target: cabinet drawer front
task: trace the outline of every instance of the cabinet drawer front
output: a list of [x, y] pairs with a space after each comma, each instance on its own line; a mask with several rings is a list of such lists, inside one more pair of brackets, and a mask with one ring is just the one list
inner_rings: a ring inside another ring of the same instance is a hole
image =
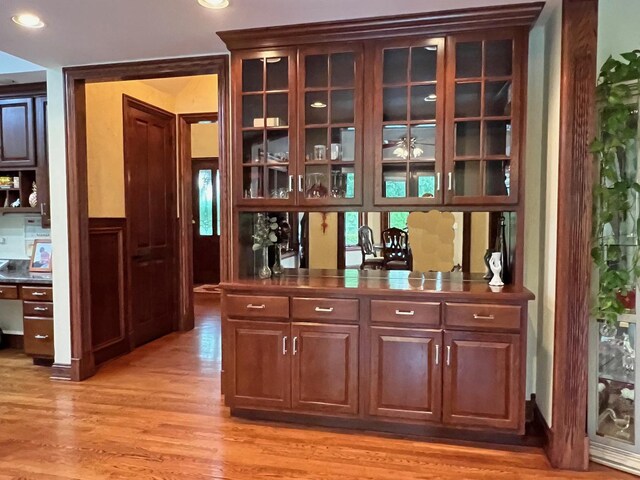
[[380, 300], [371, 300], [371, 318], [373, 323], [387, 323], [416, 324], [432, 326], [440, 326], [440, 303], [435, 302], [431, 303], [423, 302], [424, 303]]
[[355, 299], [339, 299], [317, 298], [293, 298], [292, 303], [292, 317], [296, 319], [306, 320], [349, 321], [357, 322], [359, 318], [359, 300]]
[[237, 317], [279, 318], [285, 319], [289, 319], [289, 298], [281, 296], [264, 296], [236, 295], [230, 294], [225, 296], [224, 303], [226, 315]]
[[51, 287], [28, 287], [24, 286], [26, 287], [22, 287], [22, 296], [23, 300], [46, 301], [53, 302], [53, 293]]
[[23, 308], [24, 316], [27, 317], [33, 316], [36, 317], [53, 317], [53, 303], [49, 302], [39, 302], [25, 301], [23, 304]]
[[518, 331], [520, 327], [521, 306], [515, 305], [475, 304], [459, 303], [445, 303], [445, 323], [446, 327], [454, 329], [458, 328], [463, 329], [494, 330], [509, 330]]
[[36, 356], [40, 356], [53, 357], [54, 353], [53, 332], [53, 319], [24, 318], [24, 345], [25, 353]]
[[10, 300], [19, 298], [18, 294], [18, 290], [17, 286], [1, 285], [0, 286], [0, 299], [8, 299]]

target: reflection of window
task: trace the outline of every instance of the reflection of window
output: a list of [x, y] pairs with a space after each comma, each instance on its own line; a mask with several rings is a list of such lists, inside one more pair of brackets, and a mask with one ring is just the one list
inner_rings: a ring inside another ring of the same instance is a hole
[[356, 246], [358, 243], [358, 230], [360, 226], [360, 216], [358, 212], [345, 212], [344, 217], [344, 221], [345, 225], [344, 229], [345, 235], [345, 246]]
[[220, 208], [221, 210], [220, 187], [220, 171], [216, 169], [216, 176], [215, 181], [216, 189], [215, 187], [216, 195], [216, 235], [219, 236], [221, 235], [221, 215]]
[[418, 197], [435, 197], [435, 177], [430, 175], [419, 175], [418, 178]]
[[406, 231], [407, 225], [407, 219], [410, 212], [390, 212], [388, 220], [388, 228], [398, 228]]
[[388, 198], [402, 198], [406, 197], [406, 182], [403, 180], [385, 180], [385, 196]]
[[213, 236], [213, 195], [212, 170], [208, 169], [199, 170], [198, 178], [199, 200], [199, 232], [201, 236]]
[[347, 173], [346, 197], [347, 198], [354, 198], [355, 188], [354, 181], [355, 183], [355, 174], [353, 173]]

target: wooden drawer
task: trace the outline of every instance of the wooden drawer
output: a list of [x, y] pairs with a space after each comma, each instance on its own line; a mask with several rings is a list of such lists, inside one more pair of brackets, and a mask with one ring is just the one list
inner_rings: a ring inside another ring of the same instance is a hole
[[359, 300], [355, 299], [339, 299], [317, 298], [298, 298], [292, 298], [292, 318], [306, 320], [345, 321], [352, 321], [357, 322], [359, 319]]
[[289, 319], [289, 298], [284, 296], [263, 296], [227, 294], [224, 299], [224, 313], [229, 316], [236, 317], [280, 318], [285, 319]]
[[40, 302], [24, 301], [23, 304], [23, 315], [26, 317], [53, 317], [53, 302]]
[[502, 330], [519, 331], [520, 325], [521, 307], [516, 305], [477, 304], [463, 303], [445, 303], [445, 327], [453, 329], [492, 330]]
[[415, 324], [438, 327], [441, 323], [440, 314], [440, 303], [436, 302], [411, 302], [403, 301], [371, 300], [371, 321], [374, 323], [388, 323]]
[[53, 319], [31, 318], [24, 318], [24, 349], [27, 354], [40, 357], [54, 357], [53, 329]]
[[0, 300], [5, 299], [11, 300], [20, 298], [19, 297], [18, 292], [18, 287], [13, 285], [0, 285]]
[[22, 293], [22, 300], [45, 301], [53, 302], [53, 295], [52, 288], [50, 287], [23, 286], [21, 289]]

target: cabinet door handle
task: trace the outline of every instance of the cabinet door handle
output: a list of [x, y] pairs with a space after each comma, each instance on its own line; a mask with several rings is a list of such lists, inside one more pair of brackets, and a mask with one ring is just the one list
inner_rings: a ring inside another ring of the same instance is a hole
[[446, 348], [446, 365], [449, 366], [450, 366], [451, 354], [451, 348], [452, 347], [448, 346]]
[[35, 339], [40, 340], [45, 340], [49, 338], [49, 336], [47, 335], [42, 335], [38, 334], [34, 336]]
[[34, 307], [34, 311], [43, 312], [45, 312], [49, 310], [47, 307]]
[[295, 356], [298, 352], [298, 348], [297, 346], [298, 342], [298, 338], [296, 335], [293, 339], [293, 355]]
[[299, 192], [303, 192], [303, 175], [298, 175], [298, 190]]
[[0, 295], [4, 293], [4, 291], [2, 290], [0, 290]]
[[47, 294], [44, 292], [32, 292], [32, 295], [35, 296], [44, 296]]
[[441, 345], [437, 344], [435, 346], [435, 365], [438, 366], [439, 364], [440, 350], [440, 346]]
[[327, 313], [331, 313], [335, 310], [334, 309], [333, 307], [326, 308], [322, 307], [315, 307], [315, 311], [318, 312]]
[[396, 315], [403, 316], [414, 316], [415, 312], [414, 311], [410, 311], [396, 310], [395, 313]]
[[441, 175], [439, 171], [436, 176], [437, 182], [437, 191], [440, 191], [441, 187]]
[[290, 175], [289, 178], [289, 187], [288, 191], [291, 192], [293, 192], [294, 187], [293, 185], [294, 181], [293, 179], [293, 175]]
[[453, 186], [452, 183], [452, 172], [449, 172], [448, 175], [448, 190], [451, 191]]
[[258, 305], [248, 304], [246, 307], [247, 309], [262, 310], [266, 308], [266, 305], [264, 304]]
[[494, 320], [495, 318], [495, 316], [493, 314], [489, 315], [484, 315], [474, 314], [473, 317], [476, 320]]
[[286, 347], [287, 340], [287, 336], [284, 336], [282, 340], [282, 354], [285, 355], [287, 354], [287, 345]]

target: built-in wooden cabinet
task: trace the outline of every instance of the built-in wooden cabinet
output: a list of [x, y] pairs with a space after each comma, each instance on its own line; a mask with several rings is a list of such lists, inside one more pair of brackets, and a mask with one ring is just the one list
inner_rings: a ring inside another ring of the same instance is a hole
[[14, 98], [0, 99], [0, 168], [33, 167], [36, 163], [35, 136], [35, 107], [33, 98]]

